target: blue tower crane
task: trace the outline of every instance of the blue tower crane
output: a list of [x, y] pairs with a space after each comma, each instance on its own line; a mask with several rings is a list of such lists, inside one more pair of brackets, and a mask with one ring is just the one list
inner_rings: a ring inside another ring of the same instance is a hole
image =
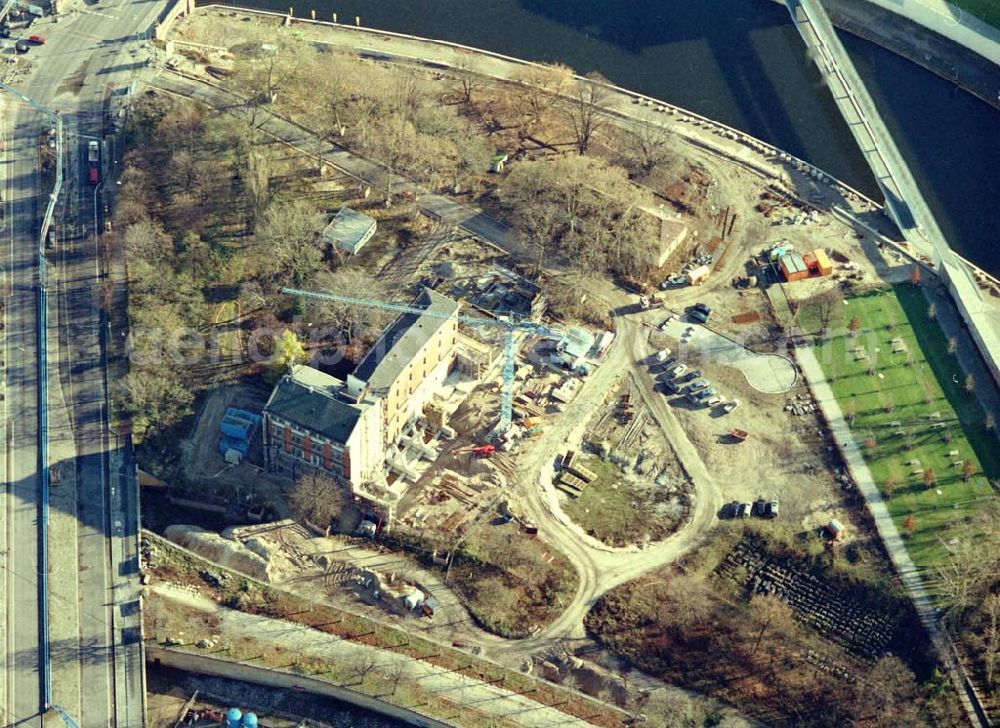
[[462, 315], [447, 315], [412, 306], [381, 301], [291, 288], [282, 288], [283, 293], [301, 297], [375, 308], [406, 314], [412, 314], [443, 319], [452, 319], [471, 326], [499, 328], [504, 329], [500, 418], [497, 428], [497, 433], [502, 435], [508, 431], [512, 423], [513, 392], [515, 376], [516, 342], [516, 334], [522, 332], [533, 335], [559, 336], [559, 332], [543, 325], [528, 321], [516, 321], [509, 317], [497, 320], [471, 317]]
[[62, 719], [65, 724], [68, 728], [80, 728], [80, 726], [67, 714], [63, 708], [56, 704], [50, 704], [49, 708], [57, 713]]

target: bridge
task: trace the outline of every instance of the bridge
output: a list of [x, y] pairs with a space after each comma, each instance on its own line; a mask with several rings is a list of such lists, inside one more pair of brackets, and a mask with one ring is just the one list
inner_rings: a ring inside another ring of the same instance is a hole
[[820, 0], [785, 0], [797, 28], [859, 146], [885, 198], [885, 210], [918, 256], [934, 268], [942, 276], [994, 379], [1000, 384], [1000, 317], [996, 308], [985, 298], [968, 265], [950, 247], [864, 84], [840, 40]]

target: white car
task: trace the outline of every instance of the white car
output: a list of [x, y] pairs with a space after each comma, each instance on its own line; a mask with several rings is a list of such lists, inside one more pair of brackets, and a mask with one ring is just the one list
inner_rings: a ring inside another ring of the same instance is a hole
[[735, 399], [723, 405], [723, 409], [726, 414], [730, 413], [739, 407], [742, 403], [740, 399]]
[[683, 364], [679, 364], [673, 368], [669, 372], [669, 377], [675, 378], [685, 373], [688, 369], [687, 365]]
[[665, 361], [669, 357], [672, 352], [671, 348], [666, 348], [661, 350], [656, 353], [654, 358], [657, 363], [661, 363]]

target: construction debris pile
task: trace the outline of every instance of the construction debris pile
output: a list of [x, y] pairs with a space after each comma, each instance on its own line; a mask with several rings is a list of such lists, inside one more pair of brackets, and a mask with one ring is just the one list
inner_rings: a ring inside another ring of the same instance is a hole
[[752, 593], [776, 596], [788, 604], [797, 619], [810, 625], [825, 638], [842, 645], [851, 653], [864, 661], [873, 662], [887, 653], [897, 626], [892, 619], [848, 595], [845, 590], [793, 564], [775, 558], [747, 540], [739, 542], [716, 569], [716, 573], [725, 578], [738, 581]]

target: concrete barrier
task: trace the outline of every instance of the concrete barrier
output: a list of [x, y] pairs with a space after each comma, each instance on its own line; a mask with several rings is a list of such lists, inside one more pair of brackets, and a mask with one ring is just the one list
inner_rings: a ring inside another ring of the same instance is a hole
[[189, 672], [225, 678], [275, 688], [293, 690], [313, 695], [331, 698], [417, 726], [447, 728], [452, 725], [410, 709], [386, 702], [351, 689], [334, 685], [328, 682], [278, 669], [268, 668], [244, 662], [157, 646], [146, 646], [146, 662]]

